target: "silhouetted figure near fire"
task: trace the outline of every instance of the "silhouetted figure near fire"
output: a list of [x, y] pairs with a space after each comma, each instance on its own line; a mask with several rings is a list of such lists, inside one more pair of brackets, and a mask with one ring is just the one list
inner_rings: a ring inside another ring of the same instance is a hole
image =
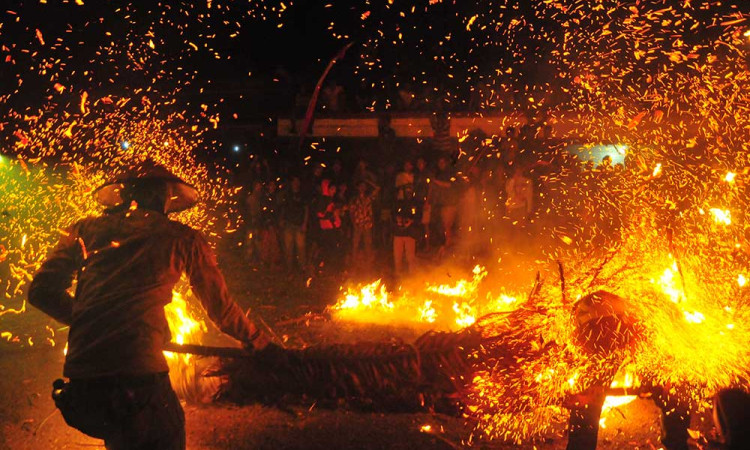
[[750, 421], [750, 394], [740, 389], [735, 388], [731, 389], [725, 389], [716, 394], [714, 401], [713, 420], [724, 449], [729, 450], [737, 450], [750, 448], [750, 429], [747, 428]]
[[[68, 229], [33, 279], [29, 291], [29, 302], [58, 321], [70, 326], [64, 374], [71, 381], [56, 380], [52, 396], [68, 424], [93, 437], [104, 439], [107, 449], [185, 449], [184, 413], [169, 380], [167, 363], [162, 348], [171, 338], [163, 307], [171, 301], [173, 288], [183, 273], [187, 274], [193, 290], [211, 318], [221, 330], [249, 347], [261, 350], [268, 341], [231, 298], [210, 247], [200, 232], [168, 218], [167, 214], [192, 207], [198, 201], [198, 191], [160, 166], [148, 162], [100, 188], [95, 193], [98, 201], [109, 208], [103, 215], [81, 220]], [[78, 281], [74, 296], [67, 293], [75, 277]]]
[[[575, 312], [579, 342], [590, 357], [597, 361], [602, 370], [588, 389], [568, 399], [566, 406], [570, 409], [570, 418], [568, 426], [568, 450], [596, 450], [601, 411], [607, 395], [607, 390], [610, 386], [623, 357], [622, 351], [627, 351], [636, 341], [642, 330], [635, 319], [628, 314], [627, 300], [605, 291], [598, 291], [580, 299], [576, 304]], [[644, 383], [643, 388], [650, 393], [652, 398], [661, 411], [662, 445], [668, 450], [688, 450], [688, 429], [690, 422], [690, 416], [687, 406], [678, 394], [670, 393], [670, 389]]]

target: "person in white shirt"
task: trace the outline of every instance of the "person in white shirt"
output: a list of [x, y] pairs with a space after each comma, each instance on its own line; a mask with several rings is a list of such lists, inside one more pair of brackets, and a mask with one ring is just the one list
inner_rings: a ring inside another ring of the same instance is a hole
[[414, 164], [409, 160], [404, 162], [402, 171], [397, 174], [395, 179], [396, 197], [397, 200], [411, 199], [414, 195], [414, 184], [415, 180], [414, 173]]

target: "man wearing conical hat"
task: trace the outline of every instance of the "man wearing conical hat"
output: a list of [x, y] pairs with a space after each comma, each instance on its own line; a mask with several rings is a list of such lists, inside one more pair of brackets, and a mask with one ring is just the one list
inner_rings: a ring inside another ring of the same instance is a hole
[[[96, 199], [108, 208], [102, 216], [82, 219], [68, 230], [36, 274], [29, 289], [29, 302], [58, 321], [70, 326], [64, 374], [71, 382], [56, 387], [55, 401], [68, 424], [92, 436], [104, 439], [107, 448], [150, 449], [185, 449], [184, 413], [168, 379], [168, 367], [161, 348], [171, 338], [163, 307], [171, 301], [173, 288], [183, 273], [188, 276], [192, 289], [213, 321], [224, 332], [251, 348], [262, 349], [268, 341], [231, 298], [210, 247], [201, 233], [168, 218], [168, 214], [192, 207], [198, 200], [197, 190], [161, 166], [147, 162], [94, 191]], [[67, 293], [75, 277], [77, 281], [74, 296]]]

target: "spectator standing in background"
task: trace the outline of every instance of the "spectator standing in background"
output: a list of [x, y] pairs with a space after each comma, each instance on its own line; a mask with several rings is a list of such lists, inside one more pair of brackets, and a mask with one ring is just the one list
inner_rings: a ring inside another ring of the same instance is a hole
[[435, 210], [439, 215], [444, 237], [444, 243], [441, 251], [447, 248], [451, 248], [454, 242], [454, 228], [457, 209], [458, 197], [455, 184], [456, 180], [455, 175], [446, 156], [443, 156], [438, 159], [438, 168], [435, 178], [432, 182], [433, 206]]
[[357, 194], [352, 200], [349, 205], [349, 212], [351, 219], [353, 228], [351, 257], [353, 262], [357, 262], [361, 260], [361, 255], [359, 249], [360, 243], [364, 244], [364, 260], [368, 262], [372, 261], [372, 232], [374, 224], [374, 220], [373, 203], [379, 191], [379, 187], [373, 183], [368, 185], [365, 181], [361, 181], [357, 186]]
[[507, 197], [506, 204], [506, 213], [513, 226], [524, 227], [533, 209], [533, 188], [532, 181], [524, 175], [523, 169], [519, 166], [515, 166], [513, 175], [506, 183], [506, 193]]
[[414, 189], [415, 197], [418, 202], [424, 202], [428, 200], [431, 179], [433, 176], [427, 165], [425, 158], [419, 157], [416, 161], [416, 170], [414, 173]]
[[342, 195], [341, 190], [346, 191], [347, 187], [348, 177], [345, 177], [341, 160], [335, 159], [331, 165], [330, 173], [328, 176], [333, 184], [337, 187], [337, 195]]
[[309, 213], [308, 201], [301, 189], [301, 179], [297, 176], [293, 176], [287, 189], [282, 195], [280, 203], [280, 221], [283, 237], [286, 268], [291, 272], [294, 268], [294, 263], [295, 259], [299, 269], [303, 269], [306, 264], [306, 236], [308, 223]]
[[482, 174], [480, 169], [477, 165], [473, 165], [469, 169], [460, 198], [458, 219], [461, 232], [460, 242], [467, 256], [471, 257], [477, 256], [482, 249], [479, 248], [480, 240], [480, 221], [482, 204], [480, 179]]
[[[396, 277], [400, 278], [408, 272], [413, 272], [416, 268], [416, 242], [420, 233], [417, 221], [417, 209], [414, 199], [397, 200], [394, 217], [393, 244], [394, 270]], [[404, 268], [404, 259], [406, 262], [406, 268]]]
[[263, 195], [263, 184], [259, 179], [252, 182], [250, 191], [246, 195], [243, 202], [245, 257], [251, 261], [259, 257], [259, 244], [257, 244], [259, 237], [259, 232], [261, 221], [261, 199]]
[[356, 186], [358, 185], [360, 181], [364, 181], [369, 184], [377, 184], [377, 178], [375, 174], [368, 169], [368, 164], [366, 160], [360, 158], [351, 179], [351, 185]]
[[268, 267], [277, 267], [281, 260], [281, 254], [279, 246], [278, 221], [278, 199], [277, 184], [275, 180], [271, 180], [266, 183], [265, 188], [261, 197], [260, 210], [260, 256], [263, 263]]
[[397, 174], [395, 178], [396, 198], [398, 200], [403, 200], [414, 196], [414, 183], [415, 179], [414, 172], [414, 167], [412, 161], [406, 160], [403, 165], [403, 170]]
[[348, 176], [345, 176], [342, 163], [339, 159], [335, 159], [332, 163], [330, 173], [325, 176], [331, 180], [331, 185], [335, 187], [335, 202], [340, 209], [340, 217], [342, 221], [341, 229], [339, 233], [342, 241], [351, 237], [352, 224], [347, 211], [348, 200], [351, 195], [349, 188], [350, 188]]
[[264, 183], [272, 179], [271, 170], [267, 160], [261, 156], [256, 155], [253, 159], [250, 166], [249, 171], [249, 176], [252, 182], [259, 182]]
[[324, 177], [325, 167], [324, 163], [318, 163], [314, 165], [314, 166], [312, 171], [306, 179], [304, 184], [305, 186], [304, 190], [315, 197], [320, 193], [321, 183]]
[[420, 237], [418, 240], [418, 245], [423, 246], [425, 251], [429, 251], [430, 241], [429, 237], [431, 217], [430, 192], [430, 184], [434, 176], [429, 169], [426, 161], [424, 157], [419, 157], [416, 161], [416, 170], [414, 176], [414, 196], [417, 203], [418, 225], [420, 229]]
[[327, 179], [322, 179], [320, 191], [313, 203], [313, 211], [315, 215], [317, 225], [314, 242], [316, 245], [316, 252], [323, 263], [328, 264], [334, 263], [340, 244], [339, 237], [342, 224], [340, 207], [335, 202], [336, 187]]
[[394, 203], [396, 199], [396, 190], [395, 186], [396, 172], [396, 164], [389, 162], [385, 166], [382, 175], [382, 188], [380, 197], [379, 206], [380, 212], [379, 216], [380, 232], [380, 242], [385, 249], [392, 242], [392, 232]]

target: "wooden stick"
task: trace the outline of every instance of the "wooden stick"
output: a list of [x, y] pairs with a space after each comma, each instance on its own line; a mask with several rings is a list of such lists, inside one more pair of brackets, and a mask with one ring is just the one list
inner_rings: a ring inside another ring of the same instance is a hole
[[184, 353], [202, 356], [232, 358], [247, 358], [250, 353], [239, 347], [220, 347], [206, 346], [195, 344], [179, 344], [172, 342], [168, 342], [163, 346], [163, 350], [176, 353]]

